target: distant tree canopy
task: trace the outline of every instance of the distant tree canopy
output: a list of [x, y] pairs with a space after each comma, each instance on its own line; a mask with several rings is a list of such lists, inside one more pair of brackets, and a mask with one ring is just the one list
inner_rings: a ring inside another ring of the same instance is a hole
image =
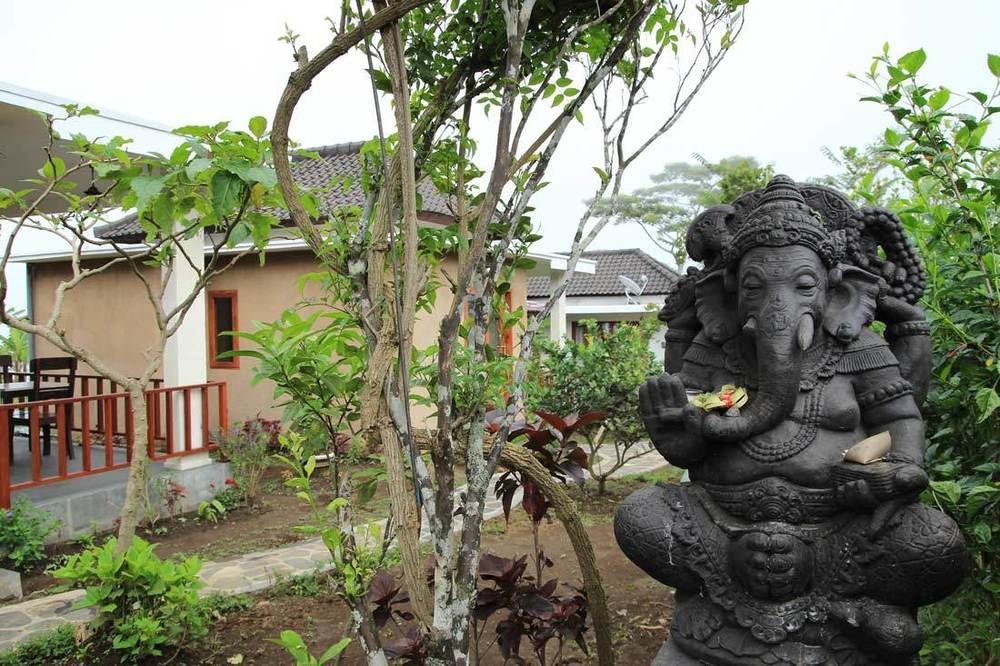
[[765, 186], [775, 172], [770, 164], [761, 165], [755, 157], [732, 156], [713, 163], [695, 154], [695, 162], [676, 162], [666, 164], [662, 171], [652, 176], [653, 185], [600, 202], [595, 212], [613, 217], [616, 224], [639, 223], [655, 242], [672, 255], [677, 267], [682, 266], [687, 258], [684, 242], [684, 233], [687, 226], [698, 213], [710, 206], [731, 201], [742, 194]]

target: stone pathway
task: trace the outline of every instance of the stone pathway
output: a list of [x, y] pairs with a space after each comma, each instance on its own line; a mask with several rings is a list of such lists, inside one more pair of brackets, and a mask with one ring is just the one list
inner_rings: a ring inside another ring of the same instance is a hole
[[[326, 570], [330, 565], [329, 553], [320, 538], [313, 538], [268, 551], [262, 551], [226, 560], [204, 563], [200, 575], [205, 584], [201, 595], [216, 593], [233, 595], [267, 589], [283, 578]], [[0, 653], [9, 650], [20, 641], [53, 628], [65, 622], [81, 623], [89, 620], [92, 616], [91, 609], [70, 610], [74, 603], [83, 595], [83, 591], [73, 590], [0, 607]], [[666, 464], [660, 455], [653, 451], [630, 462], [611, 476], [618, 477], [655, 470]], [[491, 519], [502, 515], [502, 505], [490, 492], [484, 513], [484, 519]], [[512, 505], [519, 506], [521, 499], [519, 490]], [[378, 530], [384, 529], [384, 521], [379, 521]], [[425, 531], [421, 535], [422, 540], [430, 537]]]

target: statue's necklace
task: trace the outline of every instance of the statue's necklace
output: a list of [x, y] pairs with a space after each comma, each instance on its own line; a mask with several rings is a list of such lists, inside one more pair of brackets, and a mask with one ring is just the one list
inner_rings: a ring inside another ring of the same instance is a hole
[[[755, 438], [746, 439], [739, 444], [742, 451], [749, 457], [760, 462], [779, 462], [800, 453], [813, 442], [818, 430], [824, 389], [835, 373], [835, 369], [844, 347], [829, 340], [825, 340], [817, 361], [811, 364], [803, 371], [798, 390], [807, 394], [803, 408], [803, 414], [799, 426], [789, 439], [779, 442], [773, 442]], [[752, 385], [756, 389], [756, 380]]]

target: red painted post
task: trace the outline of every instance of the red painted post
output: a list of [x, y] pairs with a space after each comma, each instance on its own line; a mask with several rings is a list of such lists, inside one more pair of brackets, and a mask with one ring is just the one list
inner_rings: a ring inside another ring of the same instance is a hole
[[169, 388], [163, 394], [165, 398], [166, 439], [167, 449], [168, 454], [174, 453], [173, 403], [173, 397]]
[[11, 407], [5, 405], [0, 407], [0, 507], [5, 508], [10, 508], [10, 487], [11, 483], [10, 472], [10, 467], [11, 463], [10, 454], [12, 444], [9, 427], [11, 414], [10, 413]]
[[156, 394], [148, 391], [145, 393], [146, 401], [145, 409], [146, 411], [147, 433], [147, 452], [150, 460], [156, 460], [155, 439], [156, 424], [153, 422], [156, 402]]
[[228, 428], [228, 403], [227, 382], [222, 382], [217, 385], [219, 394], [218, 393], [219, 407], [219, 425], [220, 431], [226, 431]]
[[85, 399], [81, 401], [81, 427], [82, 469], [87, 472], [92, 471], [91, 446], [91, 440], [90, 403], [94, 401], [89, 399]]
[[134, 418], [131, 396], [126, 396], [124, 399], [126, 412], [125, 423], [126, 453], [128, 462], [131, 462], [133, 453], [134, 441], [135, 437]]
[[[118, 403], [117, 399], [111, 400], [111, 413], [112, 433], [117, 435], [118, 419]], [[110, 388], [109, 393], [113, 394], [118, 392], [119, 388], [117, 384], [113, 382], [110, 382]]]
[[55, 405], [56, 426], [57, 436], [58, 474], [60, 478], [66, 478], [68, 471], [68, 459], [70, 443], [66, 415], [67, 409], [72, 409], [72, 403]]
[[[104, 430], [104, 415], [103, 402], [99, 401], [96, 403], [97, 421], [97, 427], [98, 431], [103, 432]], [[104, 383], [104, 379], [99, 376], [96, 380], [96, 391], [95, 395], [99, 396], [104, 394], [103, 387]]]
[[184, 447], [185, 451], [191, 451], [192, 447], [192, 436], [191, 391], [189, 388], [183, 388], [183, 395], [184, 419]]
[[105, 464], [106, 468], [110, 468], [114, 466], [114, 422], [112, 418], [112, 406], [113, 398], [105, 397], [101, 399], [101, 405], [104, 416], [103, 430], [105, 445]]
[[41, 481], [41, 469], [42, 453], [41, 449], [38, 407], [30, 404], [27, 408], [29, 411], [29, 437], [32, 456], [32, 477], [35, 482]]
[[209, 438], [209, 393], [207, 385], [202, 385], [200, 389], [200, 408], [201, 424], [202, 446], [206, 447], [210, 445]]
[[[148, 400], [152, 399], [152, 416], [154, 423], [153, 436], [153, 440], [162, 438], [162, 431], [160, 420], [160, 404], [161, 392], [155, 392], [148, 394], [147, 399]], [[158, 388], [158, 384], [154, 381], [154, 389]]]

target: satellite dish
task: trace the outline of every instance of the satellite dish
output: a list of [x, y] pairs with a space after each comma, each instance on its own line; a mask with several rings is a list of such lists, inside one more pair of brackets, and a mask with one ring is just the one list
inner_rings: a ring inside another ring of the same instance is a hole
[[625, 290], [626, 304], [640, 304], [635, 297], [639, 296], [643, 293], [644, 289], [648, 282], [648, 277], [644, 274], [640, 276], [641, 285], [625, 275], [619, 275], [618, 278]]

